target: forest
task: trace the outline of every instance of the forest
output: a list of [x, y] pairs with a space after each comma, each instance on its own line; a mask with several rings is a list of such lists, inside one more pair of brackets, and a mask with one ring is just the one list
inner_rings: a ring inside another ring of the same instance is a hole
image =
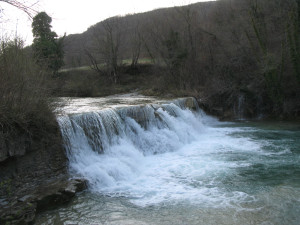
[[[20, 90], [24, 92], [26, 88], [21, 89], [17, 86], [32, 85], [44, 90], [40, 96], [65, 96], [94, 97], [137, 90], [146, 95], [167, 96], [193, 96], [200, 100], [204, 108], [210, 113], [225, 119], [233, 119], [242, 102], [243, 108], [243, 116], [249, 118], [299, 118], [300, 103], [299, 32], [300, 0], [223, 0], [210, 2], [202, 2], [185, 6], [160, 9], [144, 13], [112, 17], [93, 25], [81, 34], [73, 34], [57, 39], [57, 44], [63, 47], [63, 51], [59, 52], [59, 59], [63, 57], [63, 62], [52, 57], [52, 64], [37, 68], [34, 63], [41, 65], [41, 59], [37, 60], [34, 51], [38, 44], [23, 48], [21, 41], [2, 41], [1, 60], [2, 65], [24, 65], [21, 69], [30, 70], [30, 75], [22, 78], [17, 76], [15, 81], [12, 75], [2, 76], [1, 92], [14, 93], [12, 99], [22, 99], [14, 95], [23, 95]], [[19, 56], [11, 56], [12, 63], [6, 60], [10, 58], [5, 56], [8, 52]], [[7, 51], [7, 45], [11, 49], [12, 43], [18, 51]], [[36, 79], [30, 78], [39, 73], [44, 74]], [[4, 113], [12, 109], [3, 109]], [[23, 60], [24, 56], [28, 62], [32, 58], [30, 63]], [[2, 101], [8, 103], [7, 97]], [[55, 67], [55, 76], [52, 74]], [[21, 112], [27, 111], [20, 108]]]
[[[64, 44], [65, 56], [65, 66], [58, 83], [59, 90], [63, 90], [62, 95], [89, 96], [95, 96], [133, 89], [142, 89], [146, 94], [159, 95], [191, 95], [200, 99], [209, 111], [222, 117], [232, 117], [238, 106], [238, 101], [243, 101], [245, 117], [256, 118], [260, 116], [270, 117], [292, 118], [299, 117], [300, 70], [299, 57], [299, 29], [300, 1], [296, 0], [277, 0], [273, 1], [265, 0], [222, 0], [222, 1], [198, 3], [186, 6], [154, 10], [150, 12], [110, 18], [92, 26], [85, 33], [66, 36]], [[91, 79], [95, 81], [90, 85]]]

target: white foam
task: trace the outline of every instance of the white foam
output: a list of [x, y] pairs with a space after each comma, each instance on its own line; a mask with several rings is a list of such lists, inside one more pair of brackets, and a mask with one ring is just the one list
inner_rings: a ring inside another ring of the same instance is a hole
[[[79, 119], [67, 118], [72, 121], [72, 126], [65, 126], [64, 132], [71, 144], [69, 145], [70, 151], [69, 157], [71, 171], [81, 175], [88, 179], [90, 188], [92, 191], [111, 196], [126, 196], [135, 204], [142, 206], [165, 203], [175, 203], [179, 201], [186, 201], [213, 207], [228, 206], [238, 207], [242, 202], [254, 201], [253, 197], [238, 190], [227, 190], [222, 183], [226, 177], [234, 174], [235, 168], [246, 167], [252, 164], [247, 160], [227, 160], [227, 157], [237, 154], [261, 154], [261, 144], [246, 137], [238, 137], [231, 135], [241, 130], [241, 128], [222, 128], [222, 124], [213, 118], [207, 116], [202, 112], [194, 113], [186, 109], [182, 109], [176, 105], [170, 104], [149, 112], [155, 114], [145, 129], [133, 119], [122, 114], [122, 119], [113, 111], [108, 115], [114, 115], [114, 122], [109, 122], [109, 117], [104, 116], [105, 120], [111, 130], [107, 130], [107, 126], [98, 130], [101, 134], [106, 129], [106, 134], [97, 136], [110, 140], [101, 140], [106, 143], [103, 150], [104, 153], [100, 154], [91, 143], [91, 137], [92, 133], [82, 126], [90, 123], [83, 120], [89, 120], [88, 116]], [[93, 120], [98, 119], [105, 125], [101, 118], [92, 116]], [[97, 114], [101, 115], [106, 112]], [[110, 135], [105, 135], [110, 132]]]

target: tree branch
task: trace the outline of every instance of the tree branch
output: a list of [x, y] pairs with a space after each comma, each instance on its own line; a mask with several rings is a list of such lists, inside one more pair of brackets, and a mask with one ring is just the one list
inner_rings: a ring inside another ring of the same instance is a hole
[[39, 2], [38, 0], [32, 4], [28, 4], [30, 3], [25, 1], [9, 0], [0, 0], [0, 3], [3, 2], [8, 4], [24, 12], [31, 18], [33, 18], [33, 15], [38, 12], [34, 8], [34, 6]]

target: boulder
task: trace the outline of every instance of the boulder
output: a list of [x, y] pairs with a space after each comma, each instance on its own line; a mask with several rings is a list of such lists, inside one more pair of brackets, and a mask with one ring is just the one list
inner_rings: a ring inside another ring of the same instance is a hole
[[37, 190], [33, 193], [28, 194], [13, 200], [7, 201], [3, 199], [0, 202], [0, 224], [20, 224], [24, 225], [29, 224], [34, 222], [35, 217], [36, 213], [48, 209], [52, 209], [57, 207], [70, 201], [74, 197], [76, 193], [83, 191], [87, 186], [87, 182], [83, 179], [72, 179], [64, 178], [62, 179], [56, 180], [43, 185], [39, 186]]

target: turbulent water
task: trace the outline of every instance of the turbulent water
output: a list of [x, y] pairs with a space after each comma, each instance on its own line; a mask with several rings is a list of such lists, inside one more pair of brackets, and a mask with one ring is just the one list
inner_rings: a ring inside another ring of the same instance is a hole
[[[186, 99], [165, 103], [151, 99], [154, 103], [141, 106], [117, 107], [111, 103], [100, 109], [98, 103], [104, 99], [88, 100], [84, 103], [76, 98], [63, 110], [68, 114], [58, 116], [70, 163], [70, 173], [76, 176], [85, 177], [90, 183], [87, 191], [79, 195], [69, 204], [59, 209], [42, 213], [37, 219], [36, 224], [299, 224], [300, 218], [300, 124], [261, 122], [219, 122], [215, 119], [206, 115], [201, 109], [195, 107], [196, 112], [186, 108]], [[149, 100], [138, 97], [134, 100], [140, 104]], [[109, 100], [120, 106], [122, 100]]]

